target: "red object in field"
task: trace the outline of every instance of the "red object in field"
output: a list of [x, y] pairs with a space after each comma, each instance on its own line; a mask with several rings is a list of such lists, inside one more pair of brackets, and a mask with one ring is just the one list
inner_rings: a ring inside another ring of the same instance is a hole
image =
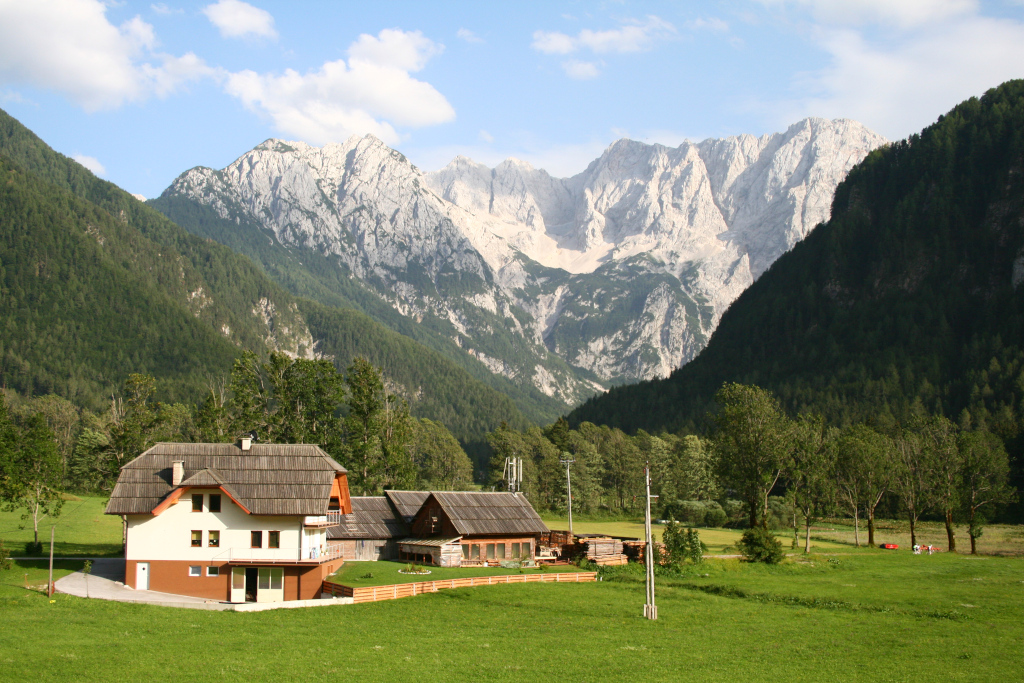
[[879, 547], [882, 549], [888, 549], [895, 550], [899, 548], [899, 544], [893, 544], [889, 543], [891, 544], [881, 544]]

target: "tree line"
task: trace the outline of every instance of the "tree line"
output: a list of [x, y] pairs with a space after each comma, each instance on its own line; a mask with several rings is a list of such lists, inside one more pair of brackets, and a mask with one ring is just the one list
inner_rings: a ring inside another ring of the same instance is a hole
[[523, 491], [536, 506], [560, 511], [566, 508], [566, 472], [561, 460], [571, 458], [573, 510], [586, 513], [611, 512], [637, 513], [643, 506], [643, 467], [649, 464], [659, 515], [690, 524], [759, 528], [802, 523], [808, 551], [811, 525], [823, 517], [842, 514], [854, 519], [856, 545], [861, 545], [861, 522], [866, 520], [868, 545], [875, 545], [875, 518], [880, 508], [908, 519], [913, 544], [917, 544], [917, 524], [924, 515], [944, 520], [951, 551], [956, 549], [955, 524], [966, 523], [973, 553], [985, 523], [1016, 496], [1009, 482], [1009, 459], [1002, 440], [964, 410], [957, 424], [942, 415], [929, 414], [919, 402], [902, 422], [886, 416], [837, 428], [812, 411], [790, 417], [772, 393], [759, 387], [732, 383], [721, 386], [715, 397], [717, 408], [705, 422], [711, 426], [704, 434], [649, 434], [640, 429], [633, 437], [617, 429], [585, 422], [574, 429], [563, 419], [543, 429], [513, 430], [504, 425], [488, 435], [493, 454], [489, 484], [502, 487], [506, 458], [524, 459]]
[[362, 357], [355, 358], [343, 374], [329, 360], [294, 359], [274, 352], [266, 361], [247, 351], [235, 363], [229, 376], [211, 383], [204, 400], [196, 405], [155, 402], [156, 380], [150, 375], [131, 374], [105, 411], [96, 414], [55, 395], [27, 399], [8, 392], [0, 402], [0, 503], [9, 509], [22, 509], [37, 530], [42, 517], [59, 514], [63, 492], [110, 492], [122, 466], [158, 442], [234, 442], [240, 434], [255, 433], [260, 443], [315, 443], [349, 470], [350, 488], [355, 495], [375, 495], [386, 489], [459, 489], [472, 482], [472, 463], [454, 436], [439, 422], [411, 417], [407, 403], [390, 390], [381, 370]]

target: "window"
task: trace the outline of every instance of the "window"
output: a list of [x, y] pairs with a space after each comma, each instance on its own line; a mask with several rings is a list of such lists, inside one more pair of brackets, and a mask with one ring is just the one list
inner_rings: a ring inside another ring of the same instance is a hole
[[194, 566], [189, 566], [189, 577], [201, 577], [201, 566], [196, 565]]
[[470, 544], [461, 544], [462, 555], [463, 559], [469, 559], [470, 555]]
[[207, 566], [207, 576], [212, 577], [216, 577], [220, 575], [219, 566]]
[[191, 547], [202, 547], [202, 530], [191, 530]]
[[194, 494], [191, 496], [192, 502], [192, 512], [203, 512], [203, 504], [204, 494]]
[[495, 543], [491, 543], [486, 545], [486, 556], [488, 560], [495, 559]]
[[251, 531], [251, 548], [262, 548], [262, 531]]
[[268, 548], [280, 548], [280, 531], [268, 531]]
[[480, 560], [480, 546], [477, 544], [473, 544], [471, 547], [471, 559], [476, 560]]
[[219, 547], [219, 538], [220, 532], [217, 530], [209, 530], [208, 533], [208, 547]]
[[271, 590], [279, 590], [282, 588], [283, 580], [283, 568], [271, 568]]
[[211, 494], [209, 500], [209, 512], [221, 512], [221, 494]]
[[532, 555], [532, 547], [529, 542], [525, 542], [521, 544], [522, 546], [522, 557], [525, 559], [529, 559]]
[[512, 543], [512, 550], [511, 548], [512, 555], [511, 555], [514, 560], [520, 558], [520, 543]]
[[498, 543], [496, 547], [497, 554], [497, 558], [502, 560], [506, 558], [506, 543]]
[[258, 571], [258, 586], [259, 590], [266, 590], [270, 589], [270, 568], [260, 567]]
[[328, 511], [340, 511], [340, 499], [337, 497], [331, 497], [329, 500]]

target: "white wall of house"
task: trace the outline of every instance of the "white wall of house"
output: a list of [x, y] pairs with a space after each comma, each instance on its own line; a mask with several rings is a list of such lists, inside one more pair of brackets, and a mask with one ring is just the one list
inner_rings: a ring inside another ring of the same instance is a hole
[[[303, 516], [259, 516], [247, 514], [218, 489], [190, 489], [176, 502], [157, 515], [128, 515], [126, 560], [164, 560], [214, 562], [245, 559], [286, 561], [299, 559]], [[193, 512], [191, 495], [204, 493], [203, 512]], [[221, 512], [209, 512], [210, 494], [221, 494]], [[280, 531], [280, 548], [273, 549], [269, 547], [269, 531]], [[262, 548], [251, 548], [251, 531], [262, 531]], [[209, 547], [209, 531], [218, 531], [220, 535], [219, 547]], [[202, 531], [202, 543], [200, 547], [192, 547], [192, 530]]]

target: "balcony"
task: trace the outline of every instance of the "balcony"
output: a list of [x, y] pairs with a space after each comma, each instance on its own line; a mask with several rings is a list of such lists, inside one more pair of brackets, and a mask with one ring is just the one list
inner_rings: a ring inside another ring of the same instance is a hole
[[337, 511], [331, 511], [324, 515], [308, 515], [303, 518], [303, 526], [308, 527], [326, 527], [335, 526], [341, 523], [343, 514]]
[[341, 558], [343, 552], [340, 545], [329, 544], [322, 551], [318, 548], [301, 549], [297, 548], [230, 548], [217, 555], [214, 559], [218, 561], [242, 564], [320, 564]]

